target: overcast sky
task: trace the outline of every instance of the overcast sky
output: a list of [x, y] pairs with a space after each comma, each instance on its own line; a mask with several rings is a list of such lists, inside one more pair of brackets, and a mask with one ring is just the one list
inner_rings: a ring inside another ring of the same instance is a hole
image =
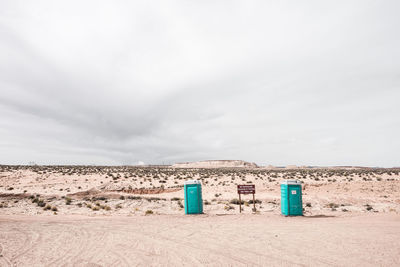
[[0, 6], [0, 164], [26, 164], [31, 161], [41, 164], [157, 164], [210, 159], [241, 159], [263, 165], [358, 165], [391, 167], [400, 165], [400, 1], [124, 1], [28, 1], [2, 0]]

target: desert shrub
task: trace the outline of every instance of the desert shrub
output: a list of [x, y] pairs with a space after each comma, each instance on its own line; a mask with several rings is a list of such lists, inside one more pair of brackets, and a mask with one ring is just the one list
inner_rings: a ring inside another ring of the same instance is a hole
[[92, 207], [93, 212], [94, 211], [97, 211], [101, 209], [97, 206], [96, 206]]
[[240, 204], [244, 204], [244, 202], [242, 199], [239, 203], [239, 200], [235, 198], [236, 199], [232, 199], [228, 202], [231, 204], [239, 205]]
[[[254, 203], [255, 202], [256, 204], [260, 204], [263, 202], [261, 200], [255, 199]], [[253, 204], [253, 200], [249, 200], [248, 202], [249, 204]]]
[[45, 203], [43, 200], [38, 200], [37, 203], [38, 206], [41, 207], [45, 207], [46, 204]]
[[118, 203], [115, 207], [115, 209], [121, 209], [123, 207], [119, 204]]
[[306, 205], [306, 207], [311, 207], [312, 206], [310, 202], [307, 202]]
[[56, 206], [54, 206], [50, 209], [55, 212], [59, 210], [58, 209]]
[[178, 201], [182, 200], [178, 197], [173, 197], [175, 198], [171, 198], [171, 201]]
[[121, 195], [119, 199], [121, 200], [125, 200], [125, 196]]
[[70, 205], [72, 201], [72, 199], [68, 197], [65, 198], [66, 203], [65, 201], [66, 205]]
[[164, 201], [167, 199], [163, 198], [155, 197], [149, 197], [151, 198], [147, 198], [145, 199], [149, 201], [149, 202], [153, 201], [157, 201], [164, 200]]
[[339, 206], [339, 205], [334, 203], [330, 203], [326, 206], [333, 209], [335, 208], [338, 208]]
[[106, 206], [103, 208], [107, 211], [110, 211], [111, 209], [111, 207], [110, 206]]
[[48, 204], [42, 209], [47, 210], [51, 210], [51, 205]]
[[128, 199], [137, 200], [139, 200], [143, 198], [140, 196], [128, 196]]
[[151, 210], [147, 210], [145, 213], [145, 215], [149, 215], [153, 214], [153, 211]]
[[225, 205], [224, 209], [228, 211], [236, 208], [234, 208], [234, 207], [228, 204], [226, 205]]
[[210, 205], [212, 203], [207, 200], [205, 200], [204, 203], [204, 205]]

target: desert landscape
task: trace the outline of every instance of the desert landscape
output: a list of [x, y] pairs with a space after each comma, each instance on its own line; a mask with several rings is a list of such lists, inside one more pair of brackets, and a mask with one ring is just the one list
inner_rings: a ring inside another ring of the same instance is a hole
[[400, 1], [97, 1], [26, 1], [2, 0], [0, 7], [0, 266], [80, 266], [84, 267], [135, 266], [400, 266], [400, 48]]
[[[265, 167], [242, 161], [206, 161], [163, 166], [0, 166], [0, 266], [69, 266], [196, 265], [225, 266], [248, 265], [287, 265], [392, 266], [400, 264], [400, 168], [331, 167], [327, 168], [289, 166], [280, 168], [271, 166]], [[304, 217], [285, 217], [280, 214], [280, 182], [287, 179], [302, 181]], [[184, 215], [183, 182], [192, 179], [202, 181], [204, 215]], [[256, 211], [252, 211], [253, 201], [251, 196], [242, 196], [243, 212], [239, 214], [239, 202], [236, 188], [238, 184], [255, 184], [256, 190], [255, 201]]]

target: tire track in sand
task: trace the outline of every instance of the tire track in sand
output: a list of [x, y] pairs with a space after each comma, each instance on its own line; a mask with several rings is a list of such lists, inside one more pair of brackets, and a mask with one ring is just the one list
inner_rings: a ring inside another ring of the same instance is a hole
[[[17, 251], [21, 251], [20, 252], [10, 258], [10, 261], [14, 264], [16, 264], [17, 259], [18, 259], [25, 255], [34, 248], [34, 246], [42, 240], [42, 234], [39, 232], [15, 229], [14, 228], [15, 231], [20, 233], [25, 237], [26, 237], [22, 247], [17, 250]], [[37, 235], [36, 236], [36, 237], [33, 236]]]
[[2, 244], [0, 242], [0, 266], [12, 266], [12, 264], [10, 260], [3, 254], [4, 252], [4, 248]]

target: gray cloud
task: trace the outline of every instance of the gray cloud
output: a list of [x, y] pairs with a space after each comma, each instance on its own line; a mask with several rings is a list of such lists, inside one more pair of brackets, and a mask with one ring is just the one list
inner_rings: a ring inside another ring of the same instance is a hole
[[206, 159], [242, 159], [264, 164], [399, 166], [400, 100], [400, 35], [399, 5], [397, 1], [352, 1], [344, 3], [311, 1], [301, 4], [294, 1], [290, 3], [258, 1], [252, 2], [219, 2], [161, 1], [157, 3], [90, 1], [72, 1], [61, 3], [50, 1], [37, 1], [30, 3], [19, 1], [2, 1], [0, 7], [0, 163], [26, 163], [32, 160], [42, 164], [134, 164], [140, 161], [153, 164]]

